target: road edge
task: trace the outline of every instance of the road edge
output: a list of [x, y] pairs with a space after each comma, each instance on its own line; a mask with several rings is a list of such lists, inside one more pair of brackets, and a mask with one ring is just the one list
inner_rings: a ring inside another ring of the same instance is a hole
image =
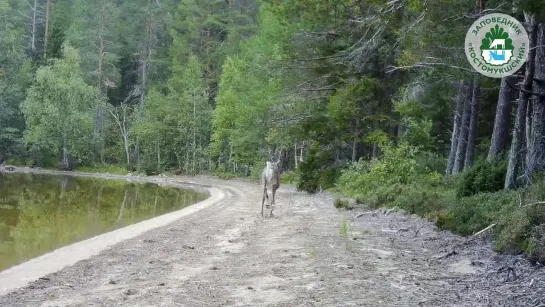
[[37, 170], [26, 168], [19, 168], [16, 172], [50, 174], [112, 179], [124, 179], [130, 181], [146, 182], [176, 187], [183, 187], [206, 190], [210, 197], [200, 202], [185, 208], [134, 224], [65, 246], [7, 269], [0, 273], [0, 296], [3, 296], [45, 276], [59, 271], [80, 261], [91, 258], [119, 243], [136, 237], [150, 230], [166, 226], [182, 218], [218, 203], [225, 198], [228, 193], [219, 188], [193, 183], [185, 183], [175, 179], [165, 178], [157, 179], [153, 177], [139, 177], [105, 174]]

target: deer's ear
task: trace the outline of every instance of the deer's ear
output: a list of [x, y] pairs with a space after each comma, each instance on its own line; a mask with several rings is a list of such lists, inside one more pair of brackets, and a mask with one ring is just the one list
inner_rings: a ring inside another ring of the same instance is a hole
[[266, 163], [267, 167], [270, 167], [271, 166], [271, 162], [267, 161]]

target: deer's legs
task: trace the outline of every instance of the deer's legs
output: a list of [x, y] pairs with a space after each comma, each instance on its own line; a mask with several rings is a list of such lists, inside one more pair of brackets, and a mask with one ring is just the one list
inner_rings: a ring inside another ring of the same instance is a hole
[[265, 193], [266, 203], [265, 207], [268, 208], [270, 207], [270, 203], [267, 191], [267, 187], [265, 185]]
[[272, 192], [272, 203], [271, 207], [270, 216], [273, 216], [273, 213], [272, 213], [275, 202], [275, 198], [276, 190], [279, 188], [274, 186], [273, 185]]
[[265, 199], [269, 200], [268, 199], [267, 189], [265, 185], [263, 188], [262, 206], [262, 211], [261, 213], [263, 217], [263, 214]]

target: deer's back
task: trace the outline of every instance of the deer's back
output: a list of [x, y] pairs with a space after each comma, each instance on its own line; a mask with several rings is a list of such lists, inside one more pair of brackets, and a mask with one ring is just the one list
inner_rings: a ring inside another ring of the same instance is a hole
[[280, 173], [278, 169], [274, 167], [270, 166], [272, 167], [265, 167], [265, 168], [262, 173], [262, 184], [266, 184], [272, 186], [274, 186], [273, 185], [278, 187], [280, 183]]

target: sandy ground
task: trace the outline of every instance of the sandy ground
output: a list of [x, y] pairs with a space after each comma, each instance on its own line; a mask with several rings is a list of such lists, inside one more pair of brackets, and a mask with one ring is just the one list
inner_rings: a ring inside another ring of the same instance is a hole
[[[21, 289], [0, 297], [0, 306], [371, 306], [545, 306], [545, 274], [543, 269], [531, 267], [520, 257], [494, 254], [486, 241], [480, 239], [469, 241], [445, 232], [439, 232], [430, 224], [416, 217], [384, 210], [366, 211], [340, 211], [334, 208], [332, 196], [327, 193], [312, 195], [295, 191], [292, 186], [282, 185], [278, 192], [273, 217], [260, 217], [261, 194], [258, 185], [239, 180], [226, 181], [204, 177], [168, 179], [181, 182], [191, 181], [221, 189], [227, 195], [223, 200], [171, 223], [115, 245], [97, 255], [51, 274]], [[343, 223], [347, 231], [342, 235]]]

